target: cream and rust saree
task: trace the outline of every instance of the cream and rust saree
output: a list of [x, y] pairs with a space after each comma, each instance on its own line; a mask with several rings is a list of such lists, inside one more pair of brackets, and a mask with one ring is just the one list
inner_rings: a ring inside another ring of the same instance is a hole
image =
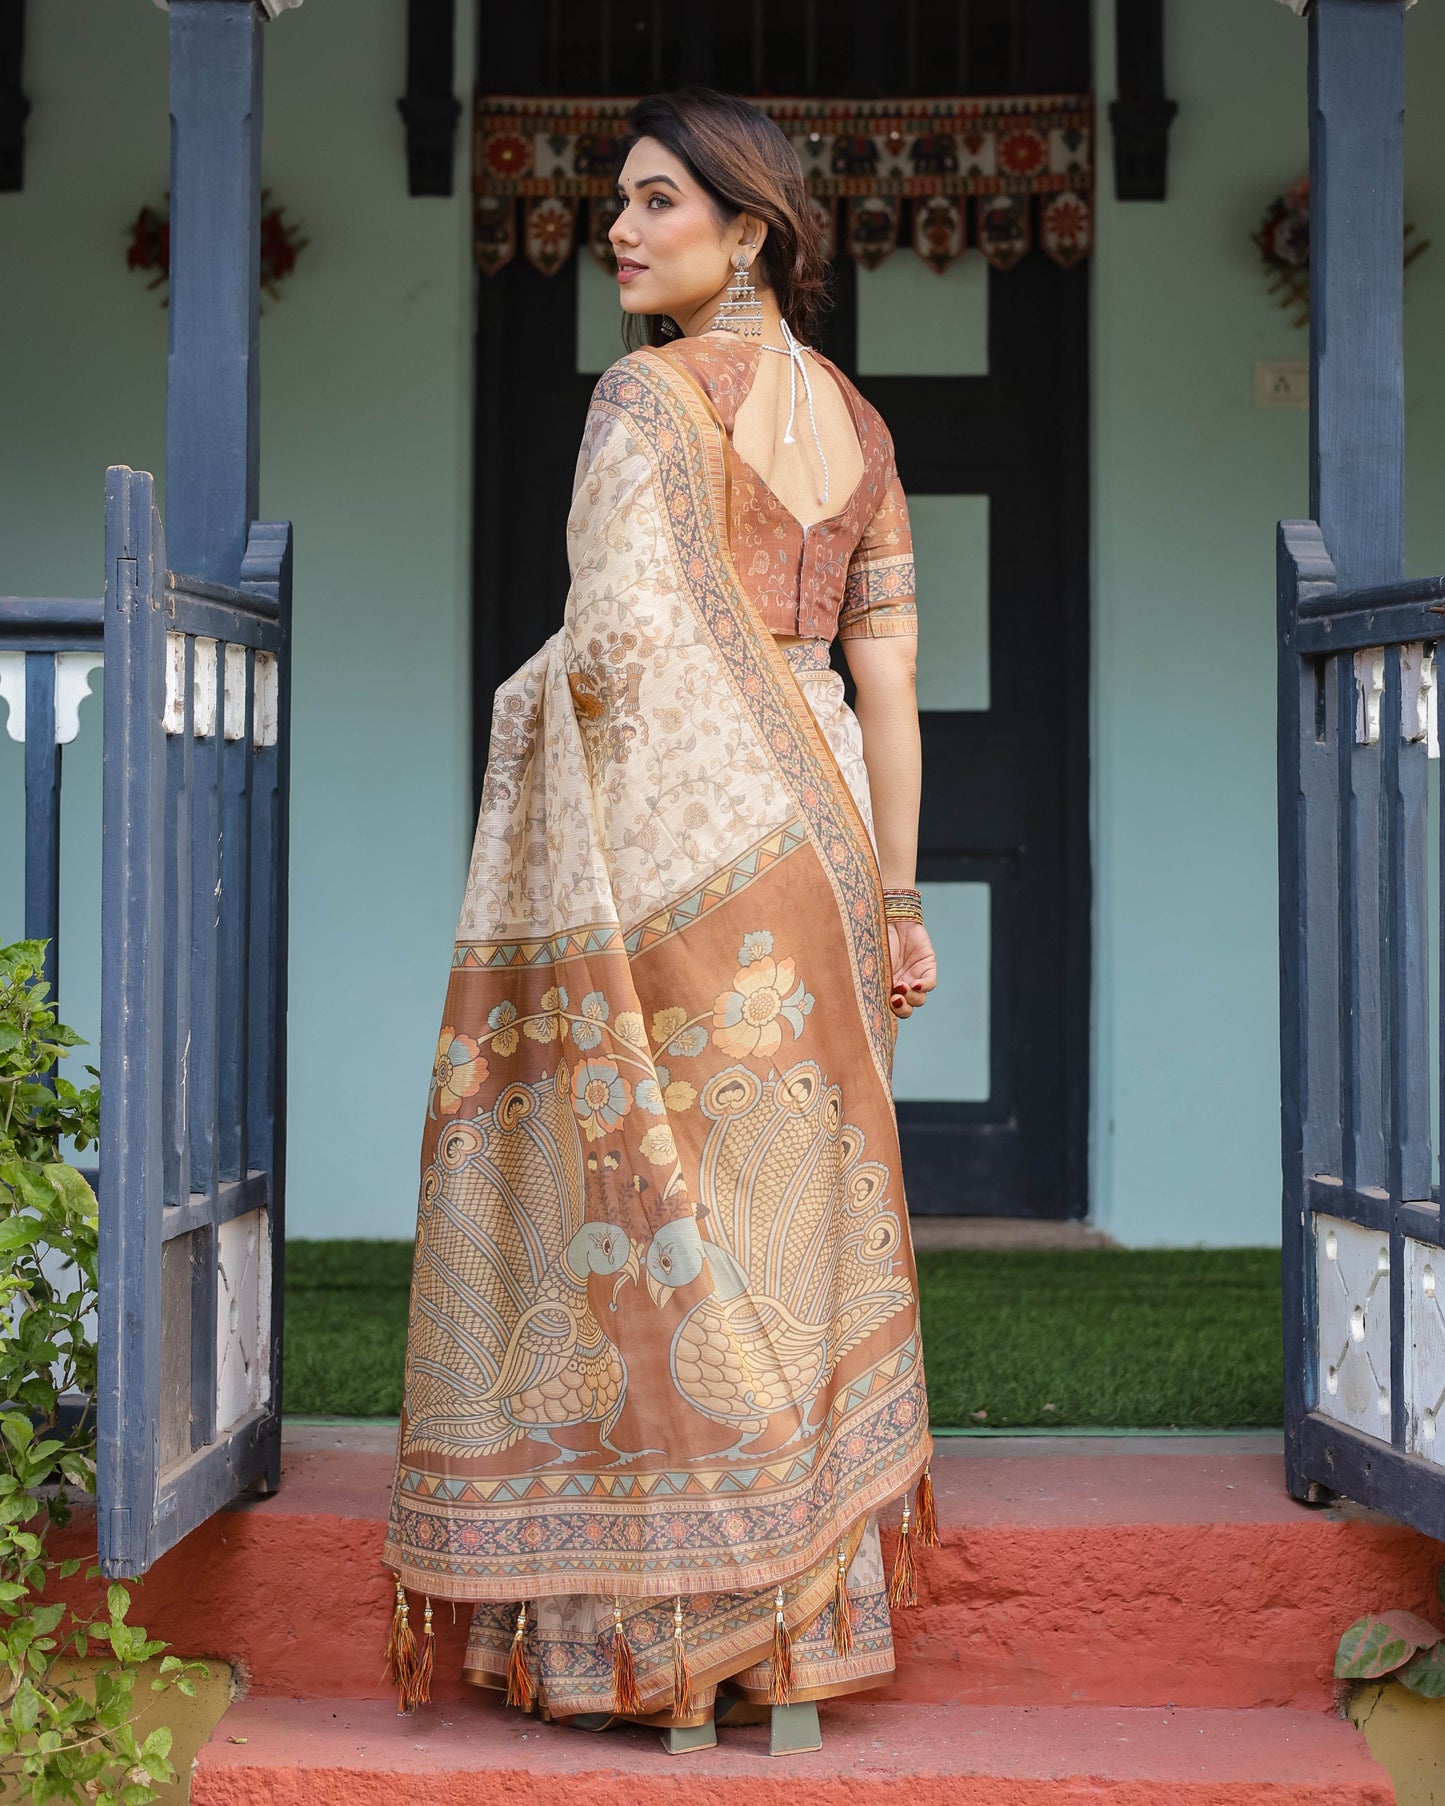
[[856, 727], [816, 641], [791, 660], [756, 616], [729, 563], [721, 432], [705, 398], [662, 352], [638, 351], [596, 385], [567, 529], [572, 579], [564, 626], [496, 694], [489, 761], [426, 1122], [397, 1472], [383, 1559], [418, 1593], [475, 1603], [467, 1676], [493, 1685], [553, 1716], [626, 1707], [683, 1721], [705, 1713], [723, 1676], [757, 1698], [806, 1698], [867, 1684], [892, 1668], [886, 1591], [873, 1512], [917, 1481], [930, 1454], [912, 1258], [890, 1086], [889, 956]]

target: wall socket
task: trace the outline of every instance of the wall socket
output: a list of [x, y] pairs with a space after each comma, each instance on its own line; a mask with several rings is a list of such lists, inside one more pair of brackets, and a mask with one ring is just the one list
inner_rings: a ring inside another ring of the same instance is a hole
[[1307, 360], [1256, 360], [1254, 364], [1254, 407], [1271, 410], [1307, 410], [1309, 406], [1309, 365]]

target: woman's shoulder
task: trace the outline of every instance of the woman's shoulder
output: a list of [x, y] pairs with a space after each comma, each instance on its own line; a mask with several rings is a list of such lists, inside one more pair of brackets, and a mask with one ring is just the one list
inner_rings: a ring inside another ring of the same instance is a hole
[[730, 431], [733, 418], [751, 382], [759, 354], [756, 346], [731, 333], [716, 332], [709, 334], [678, 338], [657, 349], [656, 355], [668, 366], [707, 394]]
[[649, 403], [661, 389], [680, 399], [700, 391], [706, 396], [729, 432], [736, 409], [746, 391], [757, 350], [716, 334], [707, 338], [683, 338], [659, 347], [647, 346], [632, 351], [617, 360], [599, 379], [593, 393], [593, 404], [628, 411], [649, 411]]
[[604, 371], [594, 387], [593, 399], [625, 404], [639, 398], [639, 385], [648, 386], [667, 381], [670, 373], [678, 371], [687, 372], [688, 367], [685, 361], [671, 354], [671, 348], [644, 346], [625, 353]]

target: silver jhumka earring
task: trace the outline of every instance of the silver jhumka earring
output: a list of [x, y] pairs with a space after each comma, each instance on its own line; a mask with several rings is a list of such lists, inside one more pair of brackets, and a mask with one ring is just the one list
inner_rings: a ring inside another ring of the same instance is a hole
[[734, 274], [712, 323], [711, 328], [732, 331], [745, 338], [761, 338], [762, 312], [755, 288], [750, 281], [748, 259], [741, 251], [733, 256]]

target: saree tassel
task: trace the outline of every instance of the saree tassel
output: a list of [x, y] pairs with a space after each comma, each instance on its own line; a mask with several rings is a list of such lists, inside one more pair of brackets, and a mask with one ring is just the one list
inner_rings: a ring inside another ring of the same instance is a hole
[[414, 1706], [430, 1703], [432, 1681], [434, 1669], [434, 1639], [432, 1603], [429, 1596], [425, 1598], [423, 1629], [413, 1671], [413, 1682], [410, 1692], [410, 1703]]
[[896, 1555], [889, 1583], [888, 1598], [891, 1607], [916, 1606], [917, 1602], [915, 1565], [912, 1544], [909, 1502], [905, 1496]]
[[847, 1587], [847, 1557], [845, 1547], [840, 1544], [837, 1550], [833, 1602], [834, 1617], [833, 1634], [835, 1653], [842, 1658], [851, 1654], [854, 1646], [853, 1606]]
[[613, 1675], [614, 1711], [624, 1715], [641, 1714], [642, 1702], [638, 1686], [634, 1660], [626, 1632], [619, 1600], [614, 1597], [613, 1624]]
[[692, 1679], [687, 1659], [683, 1631], [683, 1613], [682, 1596], [677, 1595], [674, 1603], [673, 1628], [673, 1716], [680, 1718], [691, 1716], [695, 1709]]
[[522, 1601], [518, 1614], [507, 1665], [505, 1703], [530, 1713], [535, 1703], [536, 1693], [524, 1644], [527, 1621], [527, 1605]]
[[926, 1465], [916, 1488], [916, 1535], [920, 1547], [937, 1548], [940, 1542], [937, 1519], [935, 1495], [931, 1480], [931, 1469]]
[[794, 1670], [792, 1640], [785, 1620], [784, 1607], [784, 1589], [780, 1586], [776, 1590], [771, 1662], [772, 1666], [769, 1699], [770, 1705], [783, 1706], [789, 1704], [794, 1686]]
[[417, 1655], [414, 1634], [410, 1625], [408, 1602], [399, 1574], [395, 1582], [395, 1604], [385, 1656], [385, 1674], [397, 1687], [397, 1712], [408, 1711], [415, 1675]]

